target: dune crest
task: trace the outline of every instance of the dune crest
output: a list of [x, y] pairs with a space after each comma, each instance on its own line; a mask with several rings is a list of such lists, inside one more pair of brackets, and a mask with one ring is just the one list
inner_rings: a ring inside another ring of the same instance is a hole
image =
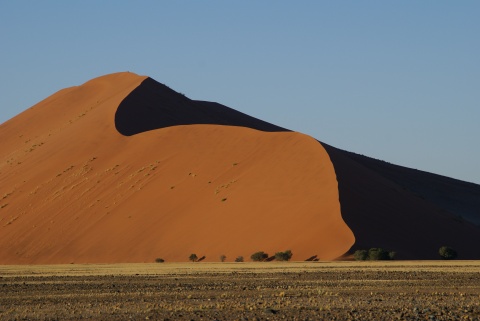
[[118, 131], [124, 135], [129, 136], [151, 130], [180, 125], [190, 125], [203, 124], [237, 126], [245, 127], [270, 132], [288, 131], [288, 130], [255, 118], [218, 103], [192, 100], [162, 84], [150, 78], [146, 78], [142, 83], [129, 94], [120, 104], [115, 114], [115, 124]]

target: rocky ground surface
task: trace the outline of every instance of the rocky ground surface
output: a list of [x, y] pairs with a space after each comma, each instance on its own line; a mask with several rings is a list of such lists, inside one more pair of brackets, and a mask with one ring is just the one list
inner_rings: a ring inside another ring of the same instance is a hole
[[103, 320], [480, 320], [480, 269], [440, 268], [430, 269], [417, 267], [405, 268], [366, 266], [337, 269], [322, 266], [306, 270], [289, 269], [285, 270], [268, 269], [257, 272], [253, 269], [224, 271], [212, 270], [152, 274], [64, 276], [58, 275], [2, 275], [0, 270], [0, 320], [80, 320], [84, 319]]

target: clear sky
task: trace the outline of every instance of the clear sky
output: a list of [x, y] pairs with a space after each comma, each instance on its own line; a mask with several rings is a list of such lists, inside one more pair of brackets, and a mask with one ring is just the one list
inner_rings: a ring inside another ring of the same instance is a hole
[[80, 84], [94, 77], [118, 71], [129, 71], [149, 76], [194, 99], [215, 101], [275, 124], [308, 134], [330, 145], [390, 162], [480, 184], [480, 1], [319, 1], [245, 1], [105, 1], [0, 1], [0, 124], [62, 88]]

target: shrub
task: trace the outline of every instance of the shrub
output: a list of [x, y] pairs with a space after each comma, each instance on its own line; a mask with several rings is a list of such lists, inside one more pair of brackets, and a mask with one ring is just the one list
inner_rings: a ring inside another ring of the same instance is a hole
[[222, 254], [221, 256], [220, 254], [220, 260], [221, 262], [225, 262], [226, 258], [226, 255]]
[[390, 260], [394, 260], [395, 256], [396, 256], [396, 252], [394, 251], [389, 251], [388, 254]]
[[356, 261], [364, 261], [368, 259], [368, 251], [364, 250], [359, 250], [355, 251], [353, 256]]
[[443, 259], [447, 260], [451, 260], [457, 258], [458, 254], [454, 249], [448, 246], [442, 246], [439, 250], [439, 254]]
[[252, 254], [250, 258], [253, 260], [251, 261], [260, 262], [266, 260], [268, 258], [268, 254], [262, 251], [258, 251], [260, 252], [254, 252], [256, 253]]
[[388, 260], [390, 259], [389, 254], [389, 252], [381, 248], [371, 248], [368, 252], [368, 259], [371, 260]]
[[189, 260], [193, 262], [195, 262], [199, 259], [198, 258], [196, 254], [192, 254], [189, 256]]
[[392, 251], [388, 251], [381, 248], [371, 248], [367, 251], [368, 250], [358, 250], [354, 252], [354, 259], [358, 261], [371, 260], [371, 261], [384, 260], [393, 260], [396, 254], [396, 252]]
[[244, 260], [243, 256], [238, 256], [235, 260], [235, 262], [244, 262]]
[[166, 261], [164, 259], [160, 258], [156, 258], [155, 261], [157, 263], [163, 263]]
[[293, 254], [291, 251], [292, 250], [286, 250], [288, 251], [280, 252], [275, 253], [275, 260], [280, 261], [288, 261], [292, 258]]

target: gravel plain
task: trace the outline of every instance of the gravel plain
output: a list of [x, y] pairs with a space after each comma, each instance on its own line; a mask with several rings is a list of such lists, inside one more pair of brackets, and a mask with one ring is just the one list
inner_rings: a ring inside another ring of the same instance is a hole
[[151, 264], [19, 266], [0, 266], [0, 320], [251, 320], [480, 320], [480, 261], [459, 261], [399, 262], [382, 262], [247, 263], [173, 263]]

